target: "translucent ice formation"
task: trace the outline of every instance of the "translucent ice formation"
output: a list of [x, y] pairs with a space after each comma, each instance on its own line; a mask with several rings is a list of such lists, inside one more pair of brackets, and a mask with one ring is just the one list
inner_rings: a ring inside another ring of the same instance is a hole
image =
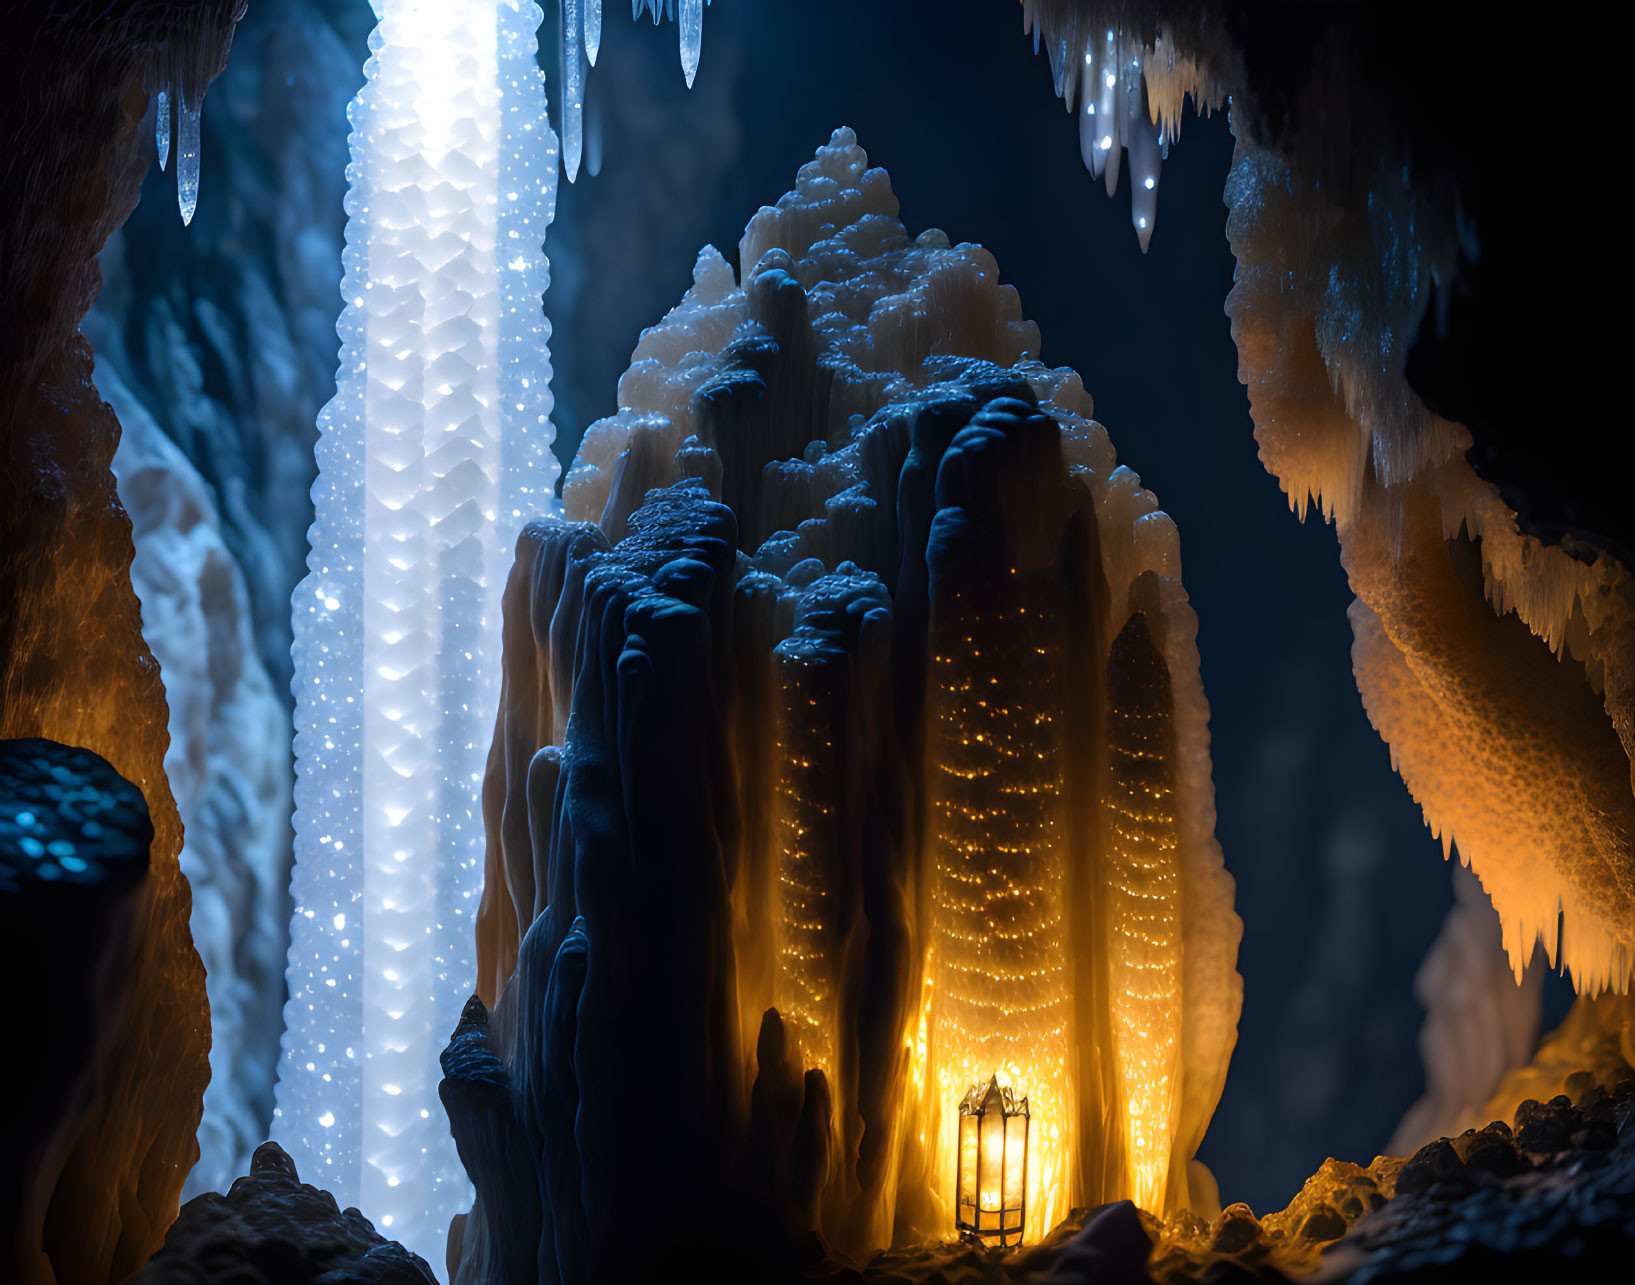
[[196, 210], [199, 186], [200, 150], [200, 117], [202, 110], [202, 96], [194, 101], [178, 95], [176, 106], [178, 119], [177, 142], [177, 162], [178, 204], [184, 226], [190, 224]]
[[[953, 1112], [975, 1078], [999, 1074], [1031, 1099], [1029, 1237], [1078, 1206], [1131, 1195], [1160, 1211], [1193, 1203], [1194, 1154], [1221, 1091], [1240, 1001], [1232, 886], [1215, 843], [1205, 703], [1174, 525], [1116, 455], [1076, 374], [1037, 363], [1038, 333], [985, 250], [903, 230], [888, 179], [840, 129], [784, 197], [752, 218], [738, 249], [743, 275], [706, 247], [682, 302], [639, 340], [614, 415], [589, 427], [563, 493], [567, 519], [526, 530], [506, 594], [505, 681], [485, 792], [488, 862], [478, 935], [479, 991], [445, 1057], [444, 1100], [479, 1197], [451, 1240], [457, 1281], [500, 1280], [507, 1262], [554, 1262], [562, 1279], [639, 1273], [679, 1237], [724, 1240], [770, 1256], [811, 1226], [856, 1253], [890, 1243], [894, 1228], [952, 1233]], [[651, 1201], [647, 1192], [708, 1191], [706, 1203]]]
[[165, 168], [175, 141], [178, 208], [184, 225], [189, 225], [196, 211], [199, 189], [200, 129], [204, 92], [210, 76], [204, 63], [213, 51], [186, 41], [165, 44], [153, 55], [148, 71], [155, 157], [161, 170]]
[[[570, 183], [576, 180], [586, 147], [585, 105], [587, 70], [595, 65], [600, 50], [603, 18], [601, 0], [561, 0], [562, 152], [563, 171]], [[687, 87], [692, 88], [701, 58], [703, 11], [708, 0], [678, 0], [663, 0], [632, 0], [633, 20], [650, 10], [655, 24], [667, 17], [677, 20], [681, 64]], [[600, 161], [590, 171], [594, 175]]]
[[465, 1184], [434, 1098], [437, 1054], [475, 980], [470, 939], [483, 859], [478, 792], [498, 685], [499, 591], [522, 518], [550, 507], [557, 469], [550, 451], [548, 329], [539, 304], [549, 276], [541, 245], [554, 208], [557, 156], [535, 57], [538, 6], [501, 0], [440, 4], [382, 0], [364, 87], [354, 104], [339, 378], [321, 423], [309, 574], [295, 593], [296, 849], [286, 1028], [273, 1133], [308, 1177], [435, 1262]]
[[155, 106], [155, 140], [157, 159], [161, 172], [166, 168], [170, 149], [171, 125], [171, 108], [168, 91], [161, 89], [156, 92], [154, 100]]
[[1206, 111], [1225, 100], [1218, 78], [1204, 59], [1190, 53], [1191, 44], [1179, 43], [1172, 27], [1121, 5], [1106, 5], [1075, 0], [1022, 0], [1023, 32], [1033, 34], [1035, 49], [1048, 51], [1056, 93], [1078, 120], [1081, 157], [1088, 171], [1104, 180], [1109, 197], [1117, 190], [1123, 157], [1128, 161], [1133, 227], [1145, 253], [1156, 225], [1158, 185], [1163, 161], [1180, 133], [1185, 99], [1190, 95], [1195, 111]]

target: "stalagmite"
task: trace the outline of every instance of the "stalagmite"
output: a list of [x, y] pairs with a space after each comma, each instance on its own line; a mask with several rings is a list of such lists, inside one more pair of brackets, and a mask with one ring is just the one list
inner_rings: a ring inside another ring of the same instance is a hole
[[[564, 488], [565, 516], [525, 531], [506, 596], [504, 684], [483, 801], [489, 847], [477, 942], [482, 1010], [467, 1015], [465, 1041], [480, 1027], [524, 1112], [491, 1146], [527, 1150], [540, 1177], [540, 1256], [599, 1280], [644, 1271], [679, 1238], [734, 1244], [754, 1261], [774, 1262], [812, 1226], [853, 1254], [889, 1244], [896, 1228], [952, 1234], [954, 1113], [972, 1084], [998, 1075], [1030, 1103], [1030, 1240], [1077, 1204], [1137, 1196], [1161, 1212], [1191, 1203], [1195, 1152], [1221, 1090], [1240, 1002], [1231, 882], [1214, 841], [1207, 716], [1174, 526], [1115, 454], [1075, 373], [1037, 363], [1038, 333], [987, 253], [932, 230], [909, 238], [886, 177], [841, 129], [781, 199], [752, 218], [739, 248], [743, 276], [707, 247], [683, 301], [639, 340], [614, 415], [590, 426]], [[516, 1195], [493, 1154], [476, 1161], [477, 1206], [454, 1236], [455, 1280], [481, 1282]], [[1141, 769], [1109, 772], [1111, 707], [1163, 727], [1124, 738]], [[495, 1115], [449, 1081], [457, 1135], [489, 1137]], [[692, 1188], [721, 1195], [704, 1206], [661, 1201], [634, 1226], [625, 1212], [646, 1192]], [[1145, 651], [1109, 658], [1113, 639], [1144, 629]], [[1120, 817], [1140, 821], [1133, 843], [1113, 854]], [[1137, 813], [1161, 784], [1165, 803]]]
[[808, 1064], [822, 1069], [833, 1083], [840, 1069], [835, 1057], [840, 1021], [848, 959], [867, 945], [855, 935], [868, 856], [876, 849], [873, 839], [857, 825], [867, 813], [858, 794], [871, 786], [871, 720], [858, 717], [888, 694], [891, 632], [890, 599], [879, 579], [843, 565], [837, 575], [820, 577], [798, 596], [794, 631], [773, 650], [778, 685], [776, 763], [778, 974], [773, 996]]
[[[142, 793], [98, 754], [38, 737], [0, 738], [0, 962], [13, 978], [38, 970], [36, 982], [8, 987], [6, 1018], [30, 1038], [19, 1039], [10, 1051], [6, 1086], [19, 1100], [0, 1122], [0, 1269], [15, 1285], [40, 1285], [108, 1279], [97, 1242], [120, 1227], [121, 1215], [101, 1227], [88, 1216], [84, 1179], [76, 1179], [72, 1158], [87, 1129], [97, 1129], [105, 1092], [129, 1085], [122, 1046], [133, 1035], [131, 1017], [144, 1007], [140, 987], [150, 979], [131, 964], [141, 956], [152, 893], [147, 881], [155, 832]], [[64, 1227], [78, 1230], [78, 1244], [62, 1245]]]
[[1414, 990], [1427, 1015], [1418, 1040], [1426, 1078], [1426, 1093], [1403, 1117], [1387, 1146], [1386, 1155], [1408, 1156], [1438, 1137], [1451, 1137], [1514, 1113], [1514, 1102], [1492, 1115], [1485, 1110], [1504, 1074], [1526, 1064], [1534, 1052], [1540, 1021], [1542, 969], [1534, 964], [1518, 986], [1503, 952], [1500, 923], [1474, 875], [1457, 864], [1452, 868], [1456, 900], [1415, 977]]

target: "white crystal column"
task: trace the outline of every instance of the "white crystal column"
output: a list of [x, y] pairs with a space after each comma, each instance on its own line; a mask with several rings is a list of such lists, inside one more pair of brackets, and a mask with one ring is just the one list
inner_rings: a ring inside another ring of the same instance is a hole
[[440, 1268], [449, 1219], [471, 1199], [437, 1095], [438, 1057], [475, 982], [473, 921], [481, 888], [483, 845], [479, 792], [498, 696], [501, 593], [520, 524], [554, 503], [548, 326], [540, 305], [549, 275], [541, 244], [554, 208], [557, 156], [534, 50], [541, 13], [532, 0], [373, 0], [381, 23], [371, 37], [366, 84], [353, 104], [341, 356], [336, 395], [321, 417], [309, 573], [294, 597], [297, 784], [290, 985], [274, 1133], [302, 1174]]

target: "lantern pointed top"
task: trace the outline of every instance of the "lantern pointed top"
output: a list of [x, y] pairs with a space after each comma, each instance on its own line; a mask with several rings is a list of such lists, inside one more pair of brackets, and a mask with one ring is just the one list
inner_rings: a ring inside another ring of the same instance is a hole
[[960, 1107], [961, 1113], [979, 1115], [996, 1108], [1004, 1115], [1028, 1115], [1028, 1105], [1026, 1096], [1018, 1096], [1012, 1086], [999, 1084], [996, 1073], [991, 1076], [988, 1085], [972, 1084]]

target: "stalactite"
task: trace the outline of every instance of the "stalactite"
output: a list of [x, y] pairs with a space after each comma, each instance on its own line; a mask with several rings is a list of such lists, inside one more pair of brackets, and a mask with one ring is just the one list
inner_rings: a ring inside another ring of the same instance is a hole
[[157, 160], [162, 172], [166, 167], [170, 151], [171, 133], [171, 107], [169, 95], [166, 90], [160, 89], [154, 94], [155, 108], [155, 141]]
[[689, 90], [693, 85], [700, 61], [704, 0], [679, 0], [680, 8], [678, 23], [681, 63], [686, 84]]
[[[603, 31], [602, 0], [561, 0], [560, 49], [562, 116], [562, 171], [570, 183], [575, 182], [589, 149], [587, 170], [593, 177], [601, 166], [599, 130], [594, 112], [586, 123], [588, 70], [594, 68], [599, 55]], [[681, 65], [687, 88], [692, 89], [701, 57], [703, 10], [708, 0], [678, 0], [662, 0], [632, 0], [632, 19], [638, 18], [650, 6], [655, 25], [668, 16], [677, 21]]]
[[[1480, 233], [1462, 204], [1455, 174], [1410, 152], [1397, 119], [1377, 95], [1328, 96], [1355, 72], [1343, 40], [1324, 42], [1309, 82], [1283, 110], [1328, 121], [1327, 129], [1275, 140], [1251, 105], [1234, 106], [1236, 152], [1227, 187], [1228, 237], [1238, 265], [1227, 305], [1262, 459], [1302, 518], [1312, 506], [1334, 523], [1352, 588], [1353, 666], [1365, 706], [1445, 853], [1458, 848], [1495, 902], [1512, 968], [1519, 975], [1539, 941], [1584, 992], [1628, 989], [1635, 976], [1635, 579], [1614, 554], [1575, 534], [1554, 544], [1527, 533], [1495, 485], [1479, 476], [1467, 457], [1474, 443], [1469, 429], [1434, 413], [1408, 383], [1406, 361], [1436, 293], [1445, 299], [1462, 267], [1481, 257]], [[1321, 139], [1343, 132], [1357, 140], [1344, 162]]]
[[1217, 63], [1217, 41], [1179, 40], [1173, 27], [1146, 14], [1087, 0], [1022, 0], [1023, 31], [1034, 36], [1035, 51], [1048, 50], [1055, 91], [1069, 111], [1077, 114], [1081, 159], [1094, 178], [1103, 179], [1109, 198], [1117, 191], [1123, 160], [1127, 155], [1131, 196], [1131, 222], [1143, 252], [1147, 252], [1157, 219], [1157, 194], [1162, 164], [1180, 133], [1186, 98], [1202, 113], [1226, 102], [1223, 73]]
[[179, 91], [176, 104], [178, 118], [176, 168], [178, 203], [183, 225], [191, 224], [197, 205], [200, 175], [200, 120], [202, 109], [202, 97], [192, 100]]

